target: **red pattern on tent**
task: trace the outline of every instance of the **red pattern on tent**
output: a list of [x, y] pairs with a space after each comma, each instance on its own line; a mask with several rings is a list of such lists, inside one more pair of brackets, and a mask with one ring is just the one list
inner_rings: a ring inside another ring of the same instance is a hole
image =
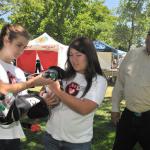
[[39, 51], [37, 52], [41, 63], [44, 70], [46, 70], [51, 66], [57, 66], [58, 58], [58, 53], [53, 51]]
[[24, 72], [30, 73], [34, 73], [35, 69], [36, 59], [36, 51], [35, 50], [31, 50], [29, 51], [24, 51], [24, 52], [16, 61], [16, 65], [21, 68]]

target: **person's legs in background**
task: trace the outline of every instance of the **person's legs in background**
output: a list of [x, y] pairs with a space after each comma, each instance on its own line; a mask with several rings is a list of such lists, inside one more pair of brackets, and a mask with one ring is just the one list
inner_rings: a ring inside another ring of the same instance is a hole
[[122, 112], [121, 120], [120, 118], [118, 125], [117, 123], [116, 134], [115, 141], [113, 146], [113, 150], [133, 150], [133, 148], [137, 141], [137, 138], [136, 131], [133, 124], [133, 118], [134, 116], [129, 112], [125, 109], [123, 113]]
[[144, 114], [141, 119], [141, 128], [139, 128], [139, 132], [138, 137], [139, 142], [143, 149], [144, 150], [150, 150], [150, 112], [149, 112], [145, 114]]

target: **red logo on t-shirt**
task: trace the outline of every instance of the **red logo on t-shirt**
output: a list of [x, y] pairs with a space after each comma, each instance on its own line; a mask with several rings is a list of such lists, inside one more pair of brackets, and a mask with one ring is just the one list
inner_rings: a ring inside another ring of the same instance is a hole
[[71, 83], [67, 85], [65, 91], [69, 94], [75, 96], [78, 94], [80, 87], [77, 83], [73, 82], [71, 82]]
[[8, 79], [9, 79], [9, 83], [14, 84], [12, 83], [16, 83], [16, 78], [11, 72], [7, 71]]

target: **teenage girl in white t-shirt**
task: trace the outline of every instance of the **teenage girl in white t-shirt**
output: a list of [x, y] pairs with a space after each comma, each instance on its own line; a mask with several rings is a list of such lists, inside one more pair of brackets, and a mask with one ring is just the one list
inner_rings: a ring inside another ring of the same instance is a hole
[[[93, 136], [93, 122], [94, 114], [97, 108], [101, 103], [104, 97], [107, 86], [107, 81], [103, 76], [102, 72], [94, 46], [91, 40], [85, 37], [81, 37], [74, 40], [70, 45], [68, 49], [67, 58], [66, 77], [63, 81], [63, 90], [61, 90], [60, 85], [58, 81], [53, 81], [49, 86], [50, 90], [60, 99], [60, 104], [52, 109], [52, 113], [47, 123], [46, 128], [46, 133], [44, 139], [45, 150], [91, 150], [91, 140]], [[51, 98], [54, 99], [53, 95]]]
[[[47, 79], [45, 79], [39, 75], [39, 76], [33, 78], [27, 81], [25, 81], [25, 76], [22, 70], [15, 66], [13, 66], [12, 61], [18, 57], [22, 53], [24, 49], [27, 45], [28, 44], [29, 36], [28, 32], [21, 26], [19, 25], [15, 25], [7, 24], [1, 29], [0, 38], [0, 93], [5, 94], [9, 93], [10, 92], [14, 94], [24, 94], [28, 92], [24, 91], [22, 90], [24, 90], [31, 87], [41, 85], [45, 85], [49, 84], [51, 80]], [[20, 138], [24, 137], [24, 134], [19, 121], [18, 121], [8, 125], [1, 125], [0, 123], [0, 150], [20, 150]]]

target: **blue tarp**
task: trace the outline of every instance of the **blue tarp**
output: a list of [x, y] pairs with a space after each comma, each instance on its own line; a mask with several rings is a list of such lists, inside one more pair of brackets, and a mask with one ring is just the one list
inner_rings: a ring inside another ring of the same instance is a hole
[[117, 49], [114, 48], [103, 42], [99, 41], [93, 41], [95, 47], [98, 52], [112, 52], [113, 54], [118, 55], [118, 53]]

